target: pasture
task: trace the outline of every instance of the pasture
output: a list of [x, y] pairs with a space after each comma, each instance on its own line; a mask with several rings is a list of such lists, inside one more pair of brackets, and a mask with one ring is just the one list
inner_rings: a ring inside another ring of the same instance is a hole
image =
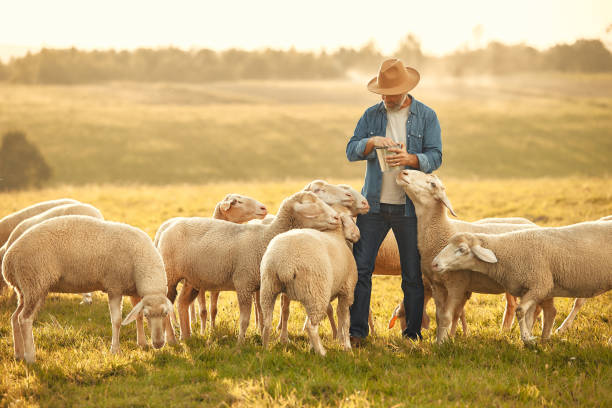
[[[570, 331], [532, 348], [523, 347], [515, 324], [511, 333], [499, 333], [505, 299], [500, 295], [473, 295], [466, 308], [471, 335], [457, 337], [443, 346], [435, 344], [435, 324], [424, 332], [425, 341], [415, 345], [402, 340], [398, 329], [386, 330], [389, 314], [401, 298], [399, 277], [374, 277], [372, 303], [377, 333], [364, 348], [345, 353], [332, 341], [328, 323], [322, 323], [322, 339], [329, 352], [324, 360], [309, 350], [308, 336], [300, 331], [304, 316], [301, 306], [293, 303], [289, 329], [291, 343], [285, 347], [275, 342], [271, 350], [263, 350], [252, 319], [245, 347], [236, 348], [238, 310], [234, 293], [221, 293], [217, 331], [158, 351], [138, 349], [134, 324], [121, 329], [122, 355], [109, 354], [111, 331], [106, 295], [95, 293], [93, 306], [79, 305], [79, 295], [50, 295], [33, 328], [39, 359], [32, 367], [13, 361], [10, 319], [16, 300], [5, 296], [0, 299], [0, 384], [1, 406], [191, 406], [201, 404], [220, 406], [443, 406], [454, 405], [517, 406], [606, 406], [612, 403], [612, 348], [605, 343], [612, 334], [612, 293], [587, 301]], [[126, 222], [143, 229], [152, 237], [160, 223], [171, 216], [210, 215], [216, 202], [229, 192], [238, 192], [258, 198], [274, 213], [284, 197], [303, 187], [308, 179], [279, 182], [233, 182], [198, 185], [111, 185], [59, 186], [36, 191], [0, 194], [0, 216], [38, 201], [67, 196], [96, 205], [108, 219]], [[444, 179], [449, 197], [461, 219], [472, 220], [489, 216], [526, 216], [543, 225], [560, 225], [612, 215], [612, 186], [610, 178], [568, 178], [519, 180], [482, 179], [476, 180]], [[571, 299], [558, 299], [556, 328], [571, 309]], [[333, 178], [331, 182], [345, 182], [359, 188], [361, 180]], [[433, 319], [434, 307], [431, 301], [427, 311]], [[130, 307], [126, 299], [124, 316]]]
[[[605, 344], [612, 335], [612, 292], [586, 302], [570, 331], [529, 349], [523, 346], [515, 323], [511, 333], [499, 333], [505, 301], [501, 295], [473, 295], [466, 307], [470, 336], [460, 335], [443, 345], [435, 344], [434, 302], [427, 305], [433, 328], [424, 331], [424, 341], [415, 345], [402, 339], [398, 329], [386, 330], [389, 315], [401, 297], [399, 277], [374, 277], [372, 305], [378, 335], [371, 337], [365, 348], [345, 353], [332, 341], [328, 323], [321, 323], [322, 339], [329, 352], [325, 360], [310, 352], [308, 338], [301, 330], [304, 315], [302, 307], [293, 303], [289, 329], [291, 344], [263, 350], [252, 319], [245, 347], [236, 348], [238, 308], [234, 293], [221, 293], [217, 331], [158, 351], [138, 349], [134, 324], [121, 329], [122, 355], [110, 355], [111, 328], [106, 295], [95, 294], [92, 306], [79, 305], [79, 295], [50, 295], [33, 327], [39, 360], [32, 366], [14, 362], [9, 318], [15, 307], [15, 298], [2, 295], [0, 303], [0, 406], [337, 406], [612, 406], [612, 346]], [[40, 149], [55, 172], [50, 185], [42, 190], [0, 193], [0, 217], [39, 201], [68, 196], [95, 205], [110, 220], [130, 223], [152, 236], [163, 221], [174, 216], [210, 216], [217, 201], [230, 192], [253, 196], [275, 212], [283, 199], [316, 177], [361, 188], [365, 163], [348, 163], [343, 151], [363, 110], [379, 100], [365, 90], [366, 77], [351, 81], [305, 82], [244, 81], [235, 83], [185, 84], [112, 83], [72, 86], [31, 86], [0, 83], [0, 135], [10, 130], [22, 130]], [[433, 78], [425, 74], [412, 95], [435, 109], [441, 122], [444, 154], [440, 174], [457, 215], [466, 221], [487, 217], [524, 216], [544, 226], [564, 225], [612, 214], [612, 75], [525, 74], [494, 78]], [[559, 326], [571, 308], [571, 299], [558, 299], [555, 327]], [[126, 299], [124, 317], [131, 307]]]

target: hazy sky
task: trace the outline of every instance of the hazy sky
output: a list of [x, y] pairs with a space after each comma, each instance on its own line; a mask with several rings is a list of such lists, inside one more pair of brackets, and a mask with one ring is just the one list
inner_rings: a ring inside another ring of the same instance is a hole
[[474, 26], [482, 25], [481, 45], [493, 39], [509, 43], [524, 42], [542, 49], [558, 42], [572, 42], [577, 38], [605, 38], [610, 46], [612, 32], [606, 35], [606, 28], [612, 24], [612, 0], [515, 0], [509, 1], [487, 0], [440, 1], [430, 0], [409, 1], [315, 0], [298, 1], [284, 0], [236, 1], [161, 1], [107, 0], [103, 1], [71, 0], [0, 0], [0, 45], [94, 48], [125, 48], [167, 46], [224, 49], [231, 47], [250, 49], [267, 47], [318, 50], [325, 48], [330, 51], [342, 45], [357, 47], [372, 39], [385, 53], [391, 53], [405, 34], [411, 31], [419, 38], [426, 53], [443, 54], [468, 43], [474, 46]]

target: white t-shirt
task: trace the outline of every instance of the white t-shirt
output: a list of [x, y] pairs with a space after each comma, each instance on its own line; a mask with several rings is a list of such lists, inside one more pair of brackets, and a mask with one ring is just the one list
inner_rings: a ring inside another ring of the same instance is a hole
[[[406, 200], [406, 196], [404, 191], [401, 187], [397, 185], [396, 180], [398, 173], [404, 167], [398, 166], [392, 170], [382, 173], [381, 197], [379, 202], [390, 204], [405, 204]], [[386, 137], [390, 137], [395, 141], [405, 146], [407, 141], [406, 128], [406, 124], [410, 111], [410, 105], [397, 111], [391, 111], [387, 110], [387, 118]]]

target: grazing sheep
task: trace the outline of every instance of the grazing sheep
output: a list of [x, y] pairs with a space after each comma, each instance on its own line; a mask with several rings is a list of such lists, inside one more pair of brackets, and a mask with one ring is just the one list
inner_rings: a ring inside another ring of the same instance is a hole
[[350, 324], [349, 308], [353, 302], [354, 290], [357, 280], [357, 269], [351, 249], [346, 241], [356, 242], [359, 238], [359, 232], [349, 212], [341, 206], [333, 207], [341, 213], [342, 224], [335, 229], [323, 232], [311, 229], [296, 229], [278, 235], [271, 240], [261, 262], [261, 300], [263, 316], [263, 329], [262, 334], [264, 347], [268, 346], [273, 311], [276, 298], [282, 291], [289, 299], [301, 302], [306, 309], [307, 319], [305, 327], [314, 351], [325, 357], [326, 352], [318, 333], [319, 323], [326, 315], [330, 302], [337, 297], [338, 333], [337, 338], [346, 351], [351, 348], [348, 331]]
[[[237, 194], [228, 194], [225, 198], [216, 205], [212, 218], [241, 224], [249, 221], [255, 219], [263, 220], [267, 214], [267, 210], [266, 206], [253, 198]], [[191, 291], [195, 291], [200, 308], [200, 318], [201, 322], [200, 331], [202, 335], [205, 333], [207, 315], [205, 291], [199, 291], [188, 283], [186, 281], [178, 298], [185, 296]], [[211, 328], [214, 329], [216, 320], [219, 291], [210, 291], [210, 320]], [[261, 316], [261, 309], [258, 298], [258, 291], [254, 296], [256, 316]], [[195, 320], [194, 301], [190, 306], [190, 314], [191, 320]], [[188, 296], [193, 296], [193, 293]]]
[[108, 293], [112, 330], [111, 353], [120, 352], [119, 340], [122, 300], [123, 295], [138, 295], [143, 299], [128, 315], [122, 324], [128, 324], [142, 311], [149, 321], [154, 348], [161, 348], [165, 342], [163, 334], [164, 316], [174, 315], [172, 305], [165, 295], [167, 288], [163, 262], [148, 236], [142, 231], [129, 225], [101, 220], [88, 216], [70, 215], [50, 219], [32, 227], [11, 245], [5, 255], [2, 270], [3, 277], [14, 289], [17, 295], [18, 305], [11, 318], [16, 359], [24, 359], [29, 363], [35, 362], [35, 351], [32, 329], [33, 320], [49, 292], [78, 293], [100, 290]]
[[78, 203], [78, 201], [73, 199], [69, 199], [60, 199], [41, 202], [25, 208], [21, 210], [6, 216], [0, 220], [0, 246], [4, 245], [6, 241], [9, 237], [12, 231], [21, 221], [41, 213], [53, 207], [61, 205]]
[[418, 247], [421, 258], [421, 268], [423, 275], [430, 280], [432, 287], [432, 293], [436, 306], [437, 336], [437, 342], [443, 342], [450, 332], [452, 323], [456, 322], [472, 292], [483, 293], [503, 293], [504, 289], [489, 277], [467, 270], [448, 275], [442, 276], [433, 273], [431, 269], [431, 261], [448, 242], [449, 238], [456, 232], [479, 232], [498, 233], [523, 229], [534, 229], [538, 226], [530, 225], [495, 223], [487, 224], [479, 224], [449, 219], [446, 213], [447, 208], [455, 215], [442, 183], [435, 175], [427, 174], [414, 170], [403, 170], [398, 174], [397, 182], [404, 190], [414, 204], [417, 217], [418, 238]]
[[[200, 290], [225, 290], [236, 291], [240, 310], [240, 327], [238, 342], [243, 343], [250, 319], [252, 294], [260, 287], [259, 264], [268, 244], [274, 236], [294, 228], [313, 228], [323, 230], [335, 228], [340, 222], [338, 214], [311, 192], [298, 192], [283, 201], [273, 222], [267, 225], [261, 224], [237, 224], [209, 218], [190, 218], [177, 221], [161, 234], [158, 246], [166, 267], [168, 282], [168, 297], [173, 302], [176, 296], [176, 285], [183, 279]], [[188, 306], [193, 298], [187, 297], [178, 305], [182, 338], [190, 337]], [[174, 338], [174, 331], [167, 331], [168, 338]]]
[[[80, 215], [89, 216], [100, 219], [104, 219], [100, 211], [91, 205], [76, 202], [78, 203], [58, 205], [60, 206], [53, 207], [37, 215], [27, 218], [22, 221], [14, 228], [9, 237], [2, 247], [0, 247], [0, 266], [1, 266], [3, 258], [9, 246], [23, 234], [30, 227], [51, 218], [66, 215]], [[91, 293], [82, 293], [82, 304], [92, 304], [92, 297]], [[3, 285], [4, 281], [0, 279], [0, 283]]]
[[[521, 300], [516, 312], [522, 339], [525, 344], [533, 342], [534, 338], [531, 333], [531, 328], [525, 318], [537, 304], [555, 297], [593, 297], [612, 289], [612, 273], [609, 268], [612, 263], [612, 252], [609, 247], [612, 240], [612, 224], [595, 221], [576, 224], [564, 227], [542, 228], [498, 234], [458, 233], [451, 237], [448, 243], [432, 261], [432, 269], [439, 274], [451, 271], [467, 269], [481, 273], [494, 280], [515, 296], [519, 296]], [[551, 328], [543, 328], [543, 339], [549, 335]]]

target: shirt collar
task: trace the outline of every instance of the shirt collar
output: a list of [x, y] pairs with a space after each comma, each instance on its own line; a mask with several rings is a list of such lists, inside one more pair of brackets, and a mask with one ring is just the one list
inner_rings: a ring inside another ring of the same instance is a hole
[[[412, 114], [418, 115], [417, 100], [410, 94], [407, 95], [412, 99], [412, 101], [409, 107], [410, 111], [411, 115]], [[381, 101], [378, 106], [378, 112], [383, 112], [386, 116], [386, 109], [383, 101]]]

